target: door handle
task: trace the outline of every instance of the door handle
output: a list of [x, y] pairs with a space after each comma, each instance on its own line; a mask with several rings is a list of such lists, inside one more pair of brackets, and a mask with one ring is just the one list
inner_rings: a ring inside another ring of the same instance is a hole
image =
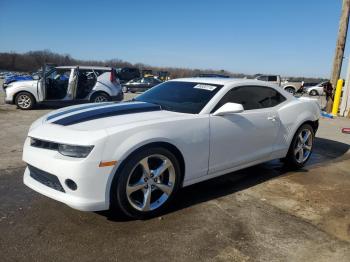
[[270, 116], [268, 117], [267, 118], [267, 119], [273, 121], [273, 122], [276, 121], [276, 116]]

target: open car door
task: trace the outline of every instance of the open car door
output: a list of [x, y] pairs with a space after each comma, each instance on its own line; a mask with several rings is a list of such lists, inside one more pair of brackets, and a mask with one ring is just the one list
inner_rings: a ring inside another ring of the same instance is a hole
[[76, 67], [71, 69], [71, 74], [70, 74], [66, 98], [69, 100], [74, 100], [76, 96], [78, 80], [78, 75], [79, 67]]
[[38, 79], [37, 86], [37, 92], [38, 102], [41, 102], [45, 100], [46, 96], [46, 85], [45, 74], [45, 70], [43, 70], [43, 71], [40, 78]]

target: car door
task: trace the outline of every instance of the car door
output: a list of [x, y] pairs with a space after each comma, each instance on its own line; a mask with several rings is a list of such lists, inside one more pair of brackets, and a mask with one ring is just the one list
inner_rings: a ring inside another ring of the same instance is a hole
[[46, 87], [45, 78], [45, 74], [43, 73], [41, 78], [39, 80], [38, 78], [37, 86], [37, 90], [38, 102], [41, 102], [45, 100], [46, 96]]
[[143, 90], [142, 91], [148, 90], [151, 84], [151, 83], [149, 78], [142, 78], [141, 82], [141, 86], [139, 87]]
[[240, 113], [230, 114], [222, 116], [218, 116], [210, 115], [210, 148], [209, 173], [215, 173], [226, 170], [235, 168], [257, 162], [262, 162], [268, 160], [272, 153], [273, 147], [277, 137], [280, 125], [277, 113], [274, 107], [286, 99], [274, 89], [263, 86], [242, 86], [231, 89], [220, 101], [212, 111], [213, 114], [219, 108], [227, 102], [238, 103], [243, 105], [244, 111]]
[[79, 68], [77, 67], [73, 68], [72, 68], [70, 73], [68, 85], [67, 92], [67, 96], [66, 94], [65, 100], [72, 101], [76, 98], [77, 88], [78, 84], [78, 80]]
[[57, 69], [53, 68], [51, 68], [46, 65], [44, 65], [38, 76], [39, 78], [37, 84], [37, 90], [38, 102], [42, 102], [46, 100], [47, 96], [47, 76]]

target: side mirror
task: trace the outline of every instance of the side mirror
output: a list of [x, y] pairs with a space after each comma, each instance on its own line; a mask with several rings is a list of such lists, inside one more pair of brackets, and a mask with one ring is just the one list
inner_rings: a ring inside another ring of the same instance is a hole
[[244, 111], [242, 104], [234, 103], [226, 103], [218, 109], [212, 114], [215, 116], [221, 116], [225, 115], [230, 114], [240, 113]]

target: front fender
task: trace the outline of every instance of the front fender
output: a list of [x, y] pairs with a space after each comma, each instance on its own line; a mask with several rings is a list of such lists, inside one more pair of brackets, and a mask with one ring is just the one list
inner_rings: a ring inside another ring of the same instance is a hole
[[[104, 151], [103, 158], [105, 161], [112, 160], [117, 160], [117, 163], [112, 170], [108, 179], [106, 186], [106, 193], [105, 197], [109, 202], [110, 196], [110, 192], [113, 180], [116, 174], [118, 169], [126, 158], [129, 156], [139, 148], [151, 143], [158, 142], [165, 142], [173, 145], [181, 151], [181, 146], [173, 140], [167, 138], [161, 134], [160, 130], [156, 130], [152, 129], [145, 132], [140, 132], [128, 137], [124, 140], [115, 139], [115, 136], [109, 136], [106, 143], [106, 147]], [[120, 144], [116, 147], [112, 146], [116, 140], [120, 140]]]
[[169, 143], [173, 145], [179, 149], [181, 152], [181, 146], [177, 144], [177, 142], [165, 137], [166, 136], [160, 133], [162, 132], [157, 132], [157, 130], [149, 130], [147, 131], [138, 133], [130, 137], [123, 142], [114, 153], [114, 158], [121, 162], [127, 158], [131, 153], [135, 151], [139, 148], [148, 144], [156, 142], [164, 142]]
[[[108, 134], [102, 161], [110, 161], [117, 160], [117, 164], [113, 169], [110, 176], [108, 186], [110, 187], [114, 175], [121, 164], [130, 154], [139, 148], [151, 143], [158, 142], [163, 142], [168, 143], [176, 147], [181, 153], [184, 159], [185, 167], [184, 182], [206, 175], [208, 171], [209, 147], [209, 118], [205, 115], [186, 115], [181, 119], [149, 123], [144, 125], [137, 125], [133, 127], [122, 126], [112, 129], [107, 130]], [[110, 188], [107, 188], [108, 193]]]
[[17, 83], [15, 83], [14, 86], [10, 86], [6, 88], [6, 101], [9, 101], [14, 102], [15, 97], [18, 93], [22, 92], [26, 92], [30, 93], [34, 97], [36, 101], [38, 101], [37, 88], [37, 86], [33, 84], [34, 85], [28, 86], [24, 85], [22, 86]]

